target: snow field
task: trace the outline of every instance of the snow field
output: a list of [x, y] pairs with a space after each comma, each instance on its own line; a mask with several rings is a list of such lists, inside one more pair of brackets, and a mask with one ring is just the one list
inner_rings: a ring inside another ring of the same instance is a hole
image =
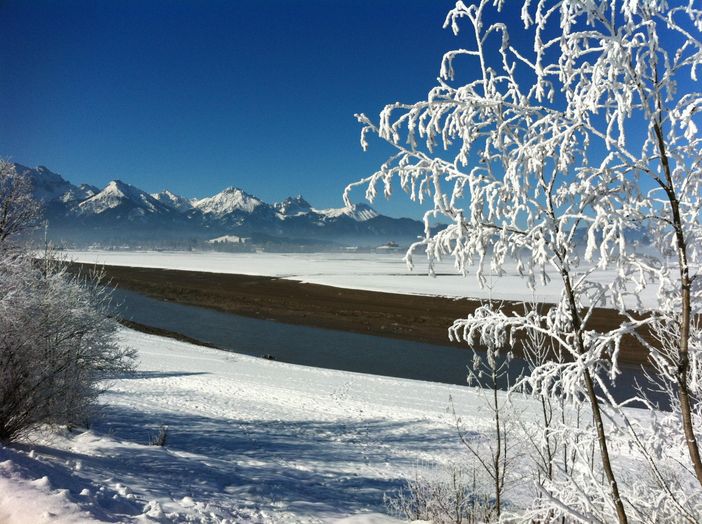
[[[391, 522], [377, 513], [384, 511], [383, 494], [400, 488], [404, 478], [418, 471], [454, 462], [462, 453], [448, 408], [450, 395], [467, 426], [476, 431], [488, 427], [489, 419], [474, 389], [298, 366], [214, 350], [123, 329], [120, 342], [139, 349], [140, 363], [136, 376], [111, 379], [109, 392], [103, 395], [104, 408], [90, 430], [52, 436], [37, 434], [31, 444], [0, 449], [0, 522], [88, 522], [92, 520], [230, 522], [325, 522], [353, 515], [349, 522]], [[146, 445], [162, 424], [169, 428], [166, 447]]]
[[[120, 522], [315, 523], [343, 521], [349, 524], [397, 522], [385, 513], [383, 495], [392, 493], [417, 474], [440, 475], [452, 464], [467, 464], [468, 454], [458, 439], [452, 407], [460, 418], [467, 437], [475, 442], [493, 435], [492, 416], [482, 400], [479, 389], [300, 366], [206, 348], [121, 328], [119, 334], [120, 343], [138, 349], [140, 362], [136, 374], [108, 380], [109, 391], [103, 394], [101, 412], [91, 423], [91, 428], [61, 433], [36, 433], [27, 443], [0, 448], [0, 524], [21, 523], [116, 521]], [[527, 505], [534, 498], [533, 468], [527, 443], [522, 442], [514, 451], [514, 476], [508, 491], [511, 504]], [[611, 448], [622, 483], [634, 482], [641, 475], [641, 467], [627, 442], [612, 435]], [[514, 395], [514, 409], [523, 425], [540, 424], [540, 404]], [[168, 428], [166, 447], [148, 445], [162, 425]], [[630, 414], [644, 423], [646, 412], [635, 410]]]
[[[30, 442], [0, 449], [0, 523], [121, 521], [286, 523], [291, 522], [388, 522], [382, 496], [396, 490], [419, 471], [432, 476], [453, 463], [467, 462], [467, 452], [460, 443], [450, 409], [454, 407], [470, 439], [487, 440], [493, 432], [491, 413], [485, 406], [477, 389], [299, 366], [218, 351], [121, 328], [120, 343], [138, 349], [140, 364], [136, 375], [109, 379], [100, 415], [91, 421], [91, 429], [59, 434], [34, 434]], [[258, 274], [331, 285], [411, 293], [421, 293], [425, 282], [437, 294], [464, 296], [459, 284], [482, 294], [474, 279], [454, 275], [448, 262], [439, 268], [440, 276], [434, 279], [407, 271], [399, 255], [170, 253], [100, 252], [69, 252], [75, 260], [119, 265]], [[515, 486], [509, 488], [508, 499], [520, 507], [533, 499], [533, 465], [526, 449], [518, 449]], [[623, 485], [637, 480], [642, 466], [625, 439], [612, 436], [611, 449]], [[540, 423], [540, 405], [518, 398], [514, 406], [524, 424]], [[519, 292], [514, 275], [504, 280], [506, 298], [531, 298]], [[166, 447], [148, 445], [161, 426], [168, 428]]]

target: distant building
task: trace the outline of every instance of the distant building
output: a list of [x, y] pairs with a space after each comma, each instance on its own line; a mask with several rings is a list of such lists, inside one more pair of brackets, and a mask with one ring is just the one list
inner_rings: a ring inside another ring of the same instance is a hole
[[386, 243], [375, 248], [376, 253], [394, 253], [401, 252], [402, 250], [399, 244], [393, 241], [391, 241]]
[[235, 235], [225, 235], [206, 241], [211, 244], [245, 244], [251, 241], [251, 239], [247, 237], [242, 237]]

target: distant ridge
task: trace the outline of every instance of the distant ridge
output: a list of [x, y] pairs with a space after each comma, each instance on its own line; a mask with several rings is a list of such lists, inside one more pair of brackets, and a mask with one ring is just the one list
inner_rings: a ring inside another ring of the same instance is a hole
[[359, 204], [348, 207], [325, 209], [316, 209], [300, 195], [289, 197], [280, 202], [269, 204], [237, 187], [229, 187], [214, 195], [199, 199], [190, 199], [166, 190], [152, 194], [119, 180], [113, 180], [102, 189], [85, 184], [75, 185], [43, 166], [32, 168], [14, 163], [16, 171], [30, 178], [35, 198], [44, 204], [49, 234], [53, 239], [75, 242], [98, 242], [102, 244], [128, 244], [165, 241], [206, 240], [224, 236], [251, 237], [268, 242], [317, 242], [341, 244], [372, 245], [389, 241], [410, 242], [424, 231], [421, 222], [407, 218], [392, 218], [380, 214], [369, 205]]

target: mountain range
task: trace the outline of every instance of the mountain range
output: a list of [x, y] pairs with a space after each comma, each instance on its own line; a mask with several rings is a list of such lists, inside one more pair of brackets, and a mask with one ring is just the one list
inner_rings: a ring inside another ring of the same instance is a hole
[[249, 238], [260, 242], [376, 245], [387, 241], [406, 242], [416, 239], [423, 231], [423, 223], [407, 218], [392, 218], [380, 214], [370, 206], [363, 204], [331, 209], [315, 209], [301, 196], [289, 197], [280, 202], [269, 204], [237, 187], [230, 187], [215, 195], [199, 199], [182, 197], [167, 190], [152, 194], [119, 180], [112, 180], [103, 189], [87, 184], [74, 185], [42, 165], [34, 169], [15, 163], [15, 172], [28, 177], [32, 185], [34, 197], [43, 204], [49, 238], [56, 241], [130, 245], [147, 242], [201, 241], [229, 235]]

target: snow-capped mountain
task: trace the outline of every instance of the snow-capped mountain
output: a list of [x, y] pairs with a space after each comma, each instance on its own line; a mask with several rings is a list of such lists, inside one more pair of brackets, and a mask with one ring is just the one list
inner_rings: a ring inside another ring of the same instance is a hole
[[193, 209], [193, 199], [188, 199], [179, 195], [177, 195], [168, 190], [165, 190], [158, 193], [151, 194], [152, 197], [167, 206], [181, 212], [185, 212]]
[[31, 168], [15, 163], [14, 166], [15, 172], [29, 178], [32, 184], [33, 195], [36, 200], [43, 203], [48, 203], [53, 201], [70, 202], [81, 201], [95, 194], [99, 189], [86, 184], [75, 186], [56, 173], [43, 166], [39, 166], [35, 168]]
[[311, 205], [300, 195], [293, 197], [289, 197], [281, 202], [274, 204], [274, 208], [281, 217], [297, 216], [302, 214], [309, 213], [312, 209]]
[[329, 218], [337, 218], [343, 216], [348, 217], [358, 222], [362, 222], [379, 216], [379, 213], [369, 206], [365, 204], [356, 204], [350, 207], [336, 208], [321, 210], [313, 210], [317, 213]]
[[44, 167], [32, 169], [15, 163], [16, 171], [30, 177], [35, 197], [44, 204], [51, 237], [56, 238], [87, 239], [104, 242], [106, 237], [121, 245], [158, 239], [175, 239], [206, 240], [226, 235], [262, 238], [264, 242], [285, 242], [310, 241], [376, 244], [388, 240], [414, 240], [422, 231], [422, 224], [416, 220], [391, 218], [379, 214], [371, 207], [364, 204], [332, 209], [316, 209], [301, 196], [291, 197], [274, 204], [269, 204], [237, 187], [230, 187], [215, 195], [198, 199], [189, 199], [166, 190], [152, 194], [119, 180], [113, 180], [102, 189], [84, 184], [77, 186]]
[[78, 214], [91, 214], [98, 215], [110, 210], [122, 208], [136, 216], [140, 216], [149, 213], [168, 213], [169, 207], [163, 204], [147, 193], [135, 187], [118, 180], [113, 180], [101, 191], [78, 204], [77, 208]]
[[198, 209], [205, 214], [212, 215], [216, 217], [220, 217], [238, 212], [251, 213], [259, 207], [268, 205], [259, 199], [251, 195], [236, 187], [230, 187], [213, 196], [197, 200], [193, 203], [193, 207]]

